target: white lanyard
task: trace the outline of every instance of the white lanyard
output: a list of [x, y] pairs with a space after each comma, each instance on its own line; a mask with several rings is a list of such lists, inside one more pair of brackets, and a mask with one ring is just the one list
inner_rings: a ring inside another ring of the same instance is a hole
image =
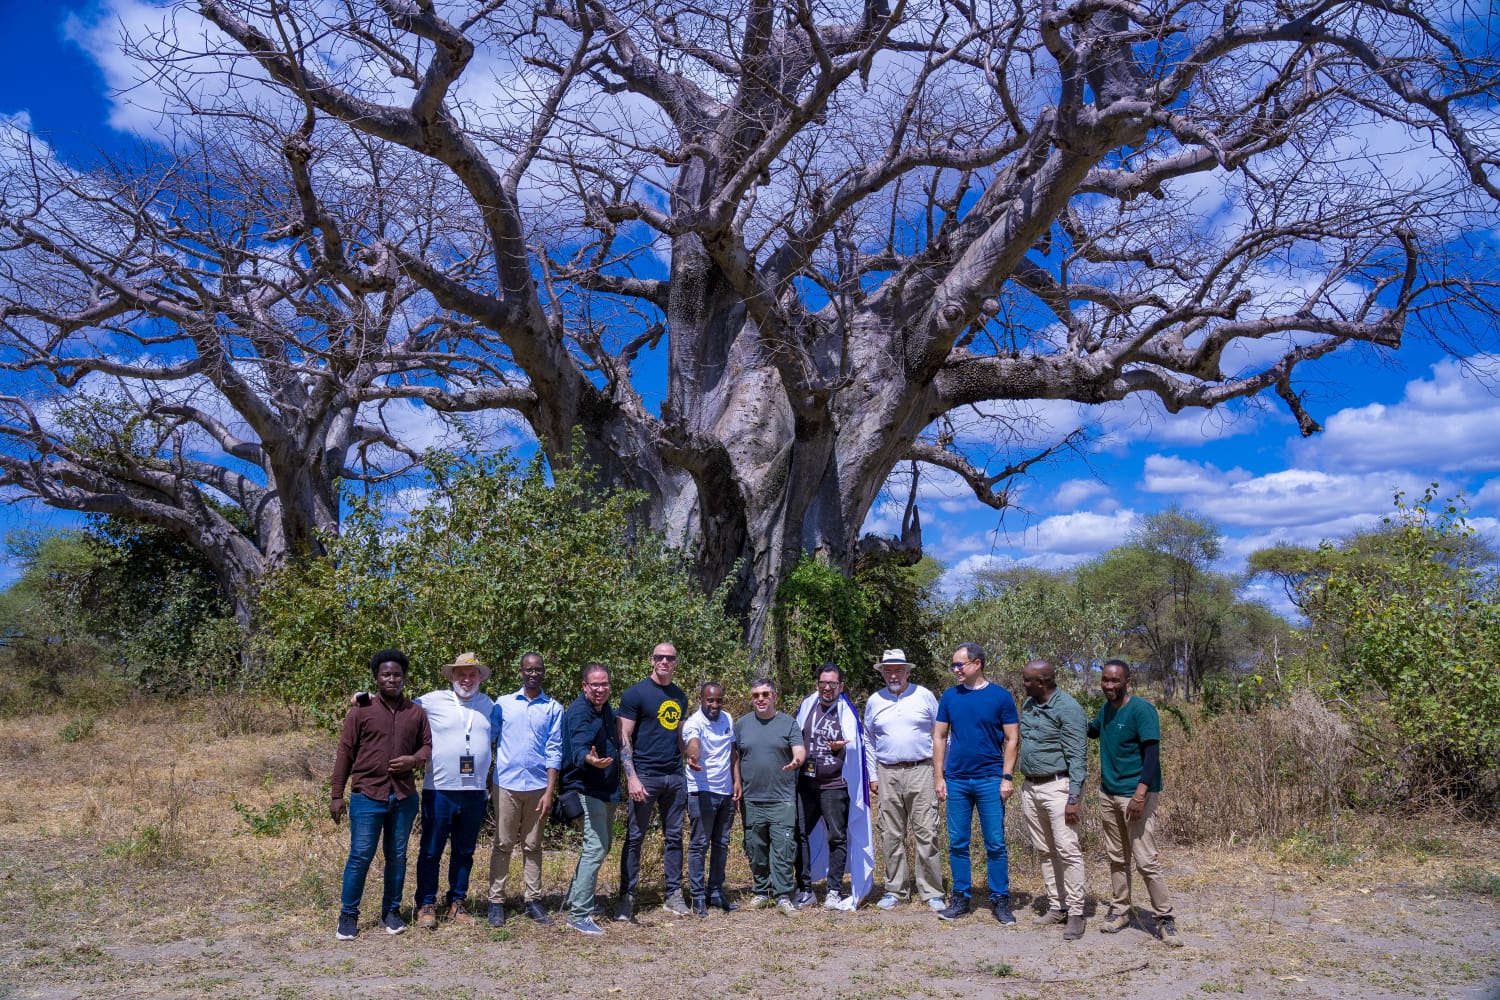
[[471, 709], [466, 712], [463, 702], [456, 693], [451, 688], [449, 694], [453, 699], [456, 707], [461, 715], [466, 715], [467, 719], [465, 732], [466, 754], [469, 749], [471, 734], [475, 716], [479, 713]]

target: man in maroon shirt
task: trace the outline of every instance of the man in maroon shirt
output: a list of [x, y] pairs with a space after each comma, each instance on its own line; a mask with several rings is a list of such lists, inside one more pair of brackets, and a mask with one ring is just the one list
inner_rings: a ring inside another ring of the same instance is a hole
[[352, 707], [344, 722], [331, 783], [330, 815], [337, 824], [345, 810], [344, 791], [346, 783], [353, 785], [349, 805], [351, 846], [343, 878], [340, 914], [336, 936], [340, 940], [352, 939], [358, 935], [358, 915], [366, 877], [378, 843], [382, 843], [385, 866], [380, 923], [389, 934], [399, 934], [407, 928], [398, 911], [405, 876], [407, 844], [419, 804], [413, 772], [425, 766], [431, 755], [431, 735], [425, 711], [402, 694], [409, 662], [401, 650], [385, 649], [371, 656], [370, 665], [378, 695], [366, 705]]

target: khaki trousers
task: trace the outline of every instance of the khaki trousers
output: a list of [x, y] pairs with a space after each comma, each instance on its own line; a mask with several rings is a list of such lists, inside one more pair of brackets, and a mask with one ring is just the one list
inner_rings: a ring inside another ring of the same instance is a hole
[[490, 859], [489, 903], [503, 903], [512, 853], [518, 843], [522, 848], [525, 902], [540, 901], [542, 894], [541, 888], [543, 855], [542, 836], [545, 815], [537, 811], [537, 807], [546, 790], [512, 791], [497, 787], [494, 792], [497, 827]]
[[1172, 906], [1159, 861], [1155, 831], [1155, 819], [1159, 795], [1152, 791], [1147, 796], [1141, 817], [1132, 824], [1126, 821], [1126, 809], [1131, 797], [1101, 794], [1101, 809], [1102, 831], [1111, 874], [1112, 901], [1111, 910], [1117, 913], [1128, 912], [1131, 905], [1131, 866], [1140, 871], [1154, 912], [1158, 918], [1171, 915]]
[[938, 845], [939, 821], [933, 779], [933, 765], [928, 762], [916, 766], [893, 767], [877, 764], [878, 796], [877, 828], [885, 861], [886, 891], [906, 898], [911, 890], [911, 873], [906, 850], [906, 834], [911, 833], [914, 846], [917, 894], [920, 899], [927, 900], [944, 895], [942, 868]]
[[1084, 860], [1076, 828], [1067, 824], [1065, 815], [1069, 786], [1069, 777], [1064, 776], [1043, 782], [1024, 781], [1021, 788], [1021, 802], [1024, 821], [1034, 847], [1041, 855], [1042, 877], [1051, 908], [1081, 917], [1084, 911], [1085, 877]]

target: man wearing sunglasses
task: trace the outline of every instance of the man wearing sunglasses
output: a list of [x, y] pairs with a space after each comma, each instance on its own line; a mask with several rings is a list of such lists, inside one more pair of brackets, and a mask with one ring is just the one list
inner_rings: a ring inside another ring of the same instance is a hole
[[743, 829], [744, 847], [751, 869], [753, 884], [752, 908], [774, 907], [787, 916], [798, 912], [790, 898], [795, 886], [797, 773], [807, 758], [802, 732], [795, 719], [776, 709], [776, 687], [769, 678], [756, 678], [749, 689], [753, 711], [737, 720], [735, 731], [738, 756], [733, 764], [735, 781], [742, 791]]
[[628, 923], [633, 917], [642, 846], [654, 806], [660, 815], [664, 844], [665, 912], [682, 917], [690, 912], [681, 890], [683, 854], [683, 829], [688, 800], [680, 735], [689, 699], [684, 691], [672, 682], [679, 656], [673, 643], [657, 643], [651, 655], [650, 675], [625, 691], [620, 701], [618, 713], [620, 755], [630, 801], [626, 839], [621, 853], [620, 891], [615, 920]]
[[1004, 836], [1004, 804], [1014, 791], [1013, 776], [1019, 749], [1019, 717], [1013, 696], [1000, 685], [989, 682], [985, 676], [985, 651], [978, 643], [965, 643], [956, 648], [950, 666], [959, 682], [942, 693], [933, 732], [934, 784], [937, 799], [946, 805], [952, 890], [948, 907], [938, 914], [944, 920], [958, 919], [971, 911], [971, 876], [970, 847], [973, 813], [978, 812], [985, 849], [992, 915], [1002, 924], [1016, 923], [1009, 904], [1008, 860]]

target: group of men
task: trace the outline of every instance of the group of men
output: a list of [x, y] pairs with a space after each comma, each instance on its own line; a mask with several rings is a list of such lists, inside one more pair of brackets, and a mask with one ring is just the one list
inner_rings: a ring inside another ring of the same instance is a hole
[[[840, 667], [826, 662], [794, 716], [778, 710], [776, 684], [760, 677], [750, 684], [751, 712], [735, 720], [725, 711], [723, 685], [706, 682], [690, 715], [688, 694], [673, 682], [679, 654], [670, 642], [652, 650], [650, 673], [613, 703], [610, 668], [591, 663], [582, 670], [582, 694], [567, 708], [545, 694], [543, 657], [530, 652], [520, 660], [521, 689], [493, 700], [478, 691], [491, 672], [472, 652], [443, 667], [451, 686], [410, 700], [401, 693], [409, 664], [400, 650], [383, 650], [370, 658], [376, 693], [357, 695], [343, 726], [332, 782], [331, 816], [341, 818], [348, 783], [351, 847], [344, 874], [338, 938], [356, 937], [364, 882], [379, 842], [386, 862], [380, 925], [392, 935], [407, 929], [400, 913], [407, 841], [418, 806], [413, 772], [424, 769], [415, 909], [418, 926], [436, 928], [441, 854], [450, 853], [445, 913], [455, 924], [475, 921], [465, 900], [488, 792], [495, 798], [496, 833], [491, 857], [487, 920], [496, 927], [505, 924], [507, 871], [517, 844], [524, 860], [523, 913], [538, 924], [552, 921], [541, 901], [542, 827], [556, 800], [564, 817], [581, 821], [584, 842], [566, 899], [567, 927], [587, 935], [601, 935], [596, 878], [609, 849], [623, 782], [627, 817], [614, 919], [634, 919], [644, 839], [654, 813], [663, 828], [665, 911], [677, 916], [738, 909], [723, 885], [734, 815], [739, 812], [753, 881], [750, 905], [793, 913], [816, 902], [815, 883], [825, 882], [824, 908], [853, 911], [873, 888], [876, 833], [885, 859], [885, 891], [875, 906], [888, 910], [917, 899], [950, 922], [972, 912], [971, 828], [977, 811], [984, 846], [992, 916], [1013, 925], [1003, 816], [1019, 773], [1024, 824], [1040, 855], [1048, 907], [1039, 922], [1064, 925], [1065, 940], [1084, 934], [1084, 869], [1077, 833], [1088, 737], [1100, 739], [1101, 823], [1111, 874], [1111, 905], [1099, 929], [1110, 934], [1131, 924], [1131, 868], [1144, 877], [1157, 934], [1169, 945], [1180, 944], [1156, 849], [1154, 819], [1161, 786], [1158, 716], [1153, 705], [1130, 693], [1129, 663], [1111, 659], [1101, 669], [1105, 704], [1091, 722], [1075, 699], [1057, 688], [1053, 665], [1037, 659], [1023, 668], [1024, 704], [986, 676], [985, 650], [972, 642], [956, 647], [950, 665], [957, 682], [939, 697], [909, 679], [913, 665], [899, 649], [887, 650], [877, 666], [885, 683], [859, 712], [845, 691]], [[945, 895], [938, 840], [938, 809], [945, 810], [951, 885]], [[690, 821], [686, 893], [682, 890], [684, 821]]]

